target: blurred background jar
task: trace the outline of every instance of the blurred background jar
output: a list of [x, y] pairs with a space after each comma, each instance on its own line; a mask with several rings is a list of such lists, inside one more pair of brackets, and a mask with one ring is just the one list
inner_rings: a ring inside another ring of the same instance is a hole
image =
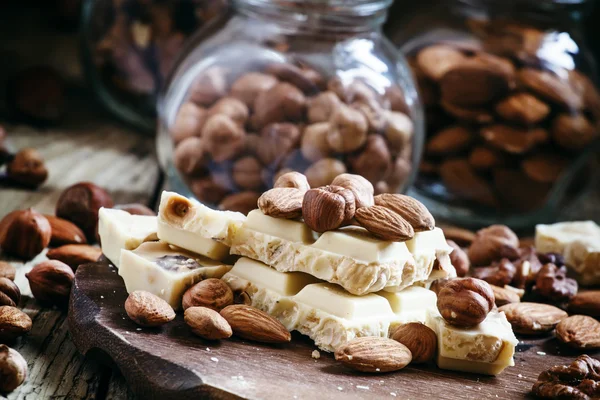
[[155, 132], [156, 103], [159, 92], [184, 45], [185, 40], [195, 31], [217, 16], [226, 12], [228, 0], [85, 0], [82, 12], [82, 53], [85, 75], [90, 85], [105, 107], [122, 119], [147, 132]]
[[427, 133], [423, 157], [414, 189], [436, 215], [463, 225], [486, 225], [500, 221], [518, 229], [548, 220], [584, 192], [597, 170], [589, 164], [598, 152], [600, 113], [600, 96], [595, 85], [595, 65], [583, 39], [582, 21], [592, 1], [584, 0], [457, 0], [437, 1], [425, 0], [388, 24], [389, 35], [407, 56], [415, 77], [424, 107]]
[[220, 208], [246, 212], [256, 207], [256, 201], [263, 191], [269, 189], [280, 174], [293, 170], [303, 172], [312, 187], [327, 185], [339, 174], [348, 172], [362, 175], [374, 185], [376, 193], [404, 191], [410, 183], [420, 159], [422, 135], [422, 114], [410, 72], [405, 61], [380, 31], [391, 0], [319, 0], [297, 1], [260, 0], [235, 0], [233, 13], [194, 38], [188, 52], [176, 68], [159, 103], [160, 122], [158, 142], [159, 159], [175, 191], [193, 195], [201, 201]]

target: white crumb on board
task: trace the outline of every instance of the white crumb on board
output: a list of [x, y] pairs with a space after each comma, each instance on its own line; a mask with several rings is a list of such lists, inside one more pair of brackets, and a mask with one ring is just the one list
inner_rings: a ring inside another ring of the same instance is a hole
[[356, 388], [359, 389], [365, 390], [369, 390], [369, 386], [357, 385]]
[[321, 358], [320, 357], [320, 352], [317, 350], [313, 350], [312, 355], [311, 353], [312, 358], [317, 359]]
[[209, 358], [212, 360], [210, 361], [216, 362], [220, 361], [217, 359], [219, 358], [213, 357]]

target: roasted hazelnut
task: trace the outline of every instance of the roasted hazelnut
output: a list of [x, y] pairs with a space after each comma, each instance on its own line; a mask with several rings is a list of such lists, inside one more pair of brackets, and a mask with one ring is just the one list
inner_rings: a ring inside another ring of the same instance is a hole
[[261, 163], [254, 157], [250, 156], [239, 158], [233, 165], [232, 170], [232, 177], [235, 184], [244, 189], [258, 189], [262, 184], [262, 175], [261, 175], [263, 167]]
[[232, 97], [224, 97], [218, 101], [208, 110], [207, 115], [207, 119], [214, 115], [221, 114], [228, 116], [232, 120], [240, 126], [244, 126], [247, 120], [249, 115], [249, 111], [247, 106], [240, 100], [236, 98]]
[[204, 177], [189, 181], [190, 190], [200, 201], [214, 205], [220, 203], [223, 198], [231, 191], [228, 188], [217, 182], [211, 177]]
[[300, 121], [305, 113], [306, 101], [304, 94], [296, 87], [288, 83], [283, 82], [277, 84], [270, 89], [259, 93], [254, 104], [254, 123], [257, 128], [261, 128], [273, 122], [294, 121]]
[[354, 173], [361, 175], [371, 182], [374, 183], [384, 179], [391, 165], [391, 156], [385, 140], [381, 135], [372, 134], [368, 136], [365, 148], [361, 152], [358, 156], [354, 157], [350, 160], [351, 167]]
[[344, 173], [337, 176], [331, 183], [334, 186], [339, 186], [350, 190], [353, 192], [356, 202], [356, 208], [374, 206], [374, 187], [369, 181], [362, 176], [353, 174]]
[[406, 98], [402, 89], [395, 85], [387, 88], [384, 95], [385, 100], [389, 103], [389, 107], [393, 111], [401, 112], [405, 114], [409, 112], [409, 107], [406, 101]]
[[279, 78], [281, 81], [288, 82], [297, 87], [303, 92], [308, 95], [313, 94], [319, 91], [319, 88], [316, 83], [319, 79], [314, 73], [318, 74], [315, 70], [303, 69], [295, 65], [286, 63], [275, 63], [268, 66], [265, 71]]
[[226, 196], [219, 204], [219, 209], [223, 210], [227, 210], [240, 212], [244, 214], [248, 214], [251, 211], [257, 208], [257, 201], [261, 194], [253, 191], [245, 191]]
[[328, 83], [328, 90], [336, 93], [338, 97], [348, 104], [356, 102], [379, 102], [377, 93], [368, 85], [366, 83], [359, 80], [353, 80], [349, 82], [344, 82], [340, 77], [332, 77]]
[[12, 160], [8, 162], [6, 170], [8, 178], [17, 183], [25, 186], [35, 188], [45, 182], [48, 176], [48, 170], [47, 170], [43, 159], [37, 150], [30, 148], [26, 148], [17, 152]]
[[180, 142], [175, 149], [173, 158], [175, 167], [184, 175], [195, 176], [201, 175], [205, 172], [205, 168], [209, 160], [208, 154], [205, 147], [203, 139], [196, 137], [188, 137]]
[[488, 283], [479, 279], [471, 278], [460, 278], [451, 280], [444, 285], [438, 294], [437, 306], [442, 316], [449, 324], [461, 327], [471, 327], [477, 325], [483, 321], [495, 305], [495, 300], [493, 291]]
[[185, 102], [179, 109], [173, 125], [169, 129], [171, 136], [176, 144], [187, 138], [195, 136], [200, 136], [202, 132], [202, 128], [206, 120], [206, 110], [197, 106], [196, 104], [189, 102]]
[[553, 264], [545, 264], [539, 271], [537, 275], [533, 292], [542, 296], [549, 300], [558, 303], [566, 302], [576, 295], [578, 290], [578, 282], [571, 278], [567, 278], [567, 267], [558, 267]]
[[361, 112], [365, 117], [367, 121], [368, 125], [368, 131], [371, 133], [382, 133], [387, 124], [387, 115], [390, 111], [385, 110], [376, 102], [355, 102], [351, 104], [351, 107]]
[[0, 344], [0, 393], [7, 393], [13, 391], [23, 383], [27, 376], [27, 363], [21, 355], [15, 350], [3, 344]]
[[72, 268], [63, 262], [56, 260], [49, 260], [40, 263], [33, 267], [31, 271], [26, 274], [32, 292], [35, 298], [40, 302], [49, 304], [66, 305], [68, 301], [74, 278], [74, 273]]
[[274, 184], [274, 188], [296, 188], [303, 192], [305, 192], [311, 188], [307, 180], [306, 176], [298, 172], [291, 171], [280, 175], [276, 179]]
[[517, 236], [511, 229], [504, 225], [494, 225], [480, 230], [476, 234], [476, 236], [468, 250], [468, 254], [472, 264], [476, 266], [489, 265], [494, 261], [504, 257], [512, 259], [518, 258], [519, 241]]
[[437, 348], [437, 335], [433, 330], [422, 323], [418, 322], [410, 322], [412, 323], [402, 324], [396, 329], [391, 336], [391, 338], [406, 346], [411, 351], [412, 357], [411, 363], [424, 363], [430, 361], [435, 356]]
[[386, 182], [388, 186], [386, 192], [399, 192], [403, 186], [407, 183], [412, 171], [412, 166], [410, 162], [406, 159], [399, 157], [392, 163], [389, 173], [388, 172], [385, 183]]
[[261, 139], [257, 151], [258, 158], [266, 166], [279, 166], [287, 155], [295, 148], [297, 147], [301, 137], [301, 131], [297, 125], [290, 123], [274, 123], [268, 125], [262, 130], [260, 135]]
[[64, 190], [58, 200], [56, 207], [56, 216], [70, 221], [82, 229], [86, 236], [89, 243], [96, 241], [98, 220], [98, 210], [102, 207], [110, 208], [114, 205], [111, 196], [102, 188], [90, 182], [82, 182], [71, 186]]
[[456, 271], [457, 277], [464, 277], [468, 272], [470, 268], [470, 261], [465, 251], [452, 240], [447, 240], [447, 244], [454, 250], [450, 254], [450, 260]]
[[346, 167], [344, 163], [334, 158], [325, 158], [316, 162], [306, 169], [305, 174], [311, 187], [314, 188], [329, 185], [335, 177], [346, 172]]
[[215, 162], [221, 162], [230, 159], [243, 150], [245, 138], [245, 131], [239, 126], [228, 116], [222, 114], [218, 114], [209, 118], [206, 122], [203, 129], [202, 134], [206, 149], [210, 154]]
[[517, 272], [515, 265], [511, 261], [506, 258], [502, 258], [501, 260], [495, 261], [488, 267], [483, 267], [475, 268], [472, 275], [474, 277], [485, 281], [495, 286], [504, 287], [512, 282]]
[[312, 123], [324, 122], [328, 121], [335, 110], [340, 104], [341, 102], [337, 95], [333, 92], [329, 91], [325, 91], [307, 100], [307, 108], [308, 120]]
[[243, 75], [234, 82], [231, 87], [231, 95], [239, 99], [252, 109], [256, 98], [257, 98], [260, 93], [267, 91], [277, 84], [278, 80], [274, 76], [267, 74], [256, 72], [250, 72]]
[[47, 218], [32, 209], [14, 211], [5, 216], [0, 222], [0, 248], [7, 254], [13, 255], [22, 259], [27, 260], [31, 259], [41, 252], [50, 242], [52, 231]]
[[413, 135], [414, 129], [413, 123], [407, 115], [401, 112], [385, 112], [386, 120], [385, 136], [389, 144], [392, 154], [399, 154], [404, 148], [408, 147]]
[[551, 134], [555, 142], [562, 147], [571, 150], [579, 150], [584, 148], [599, 136], [599, 131], [586, 117], [580, 114], [575, 115], [565, 114], [559, 114], [552, 122]]
[[367, 139], [368, 124], [366, 118], [361, 112], [343, 104], [340, 104], [331, 116], [329, 121], [331, 130], [327, 136], [327, 141], [330, 147], [337, 152], [344, 153], [348, 153], [356, 150], [363, 146]]
[[209, 106], [220, 98], [225, 95], [227, 81], [223, 69], [218, 67], [214, 67], [208, 69], [198, 76], [192, 84], [189, 93], [189, 101], [202, 106]]
[[325, 186], [309, 190], [305, 193], [302, 205], [302, 215], [306, 224], [313, 230], [317, 232], [323, 232], [339, 228], [342, 224], [347, 223], [354, 217], [355, 207], [355, 199], [352, 191], [338, 186]]
[[185, 291], [182, 301], [182, 308], [185, 310], [191, 307], [206, 307], [218, 311], [227, 306], [233, 304], [234, 296], [233, 292], [225, 282], [219, 279], [214, 278], [210, 278], [201, 281], [195, 284]]
[[327, 122], [319, 122], [306, 126], [301, 141], [301, 151], [303, 156], [310, 161], [315, 162], [331, 155], [333, 151], [328, 144], [327, 137], [331, 129], [331, 125]]

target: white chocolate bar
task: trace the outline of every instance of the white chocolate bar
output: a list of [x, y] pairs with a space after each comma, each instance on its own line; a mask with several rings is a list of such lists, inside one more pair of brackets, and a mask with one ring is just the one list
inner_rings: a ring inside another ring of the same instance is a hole
[[[159, 238], [163, 232], [162, 240], [175, 244], [177, 244], [169, 240], [175, 230], [180, 231], [179, 242], [178, 246], [183, 248], [194, 247], [193, 243], [201, 239], [215, 240], [226, 246], [230, 246], [237, 229], [247, 218], [239, 212], [223, 211], [214, 210], [195, 200], [187, 198], [172, 192], [163, 191], [158, 213], [159, 225]], [[168, 231], [165, 227], [173, 228]]]
[[214, 260], [223, 260], [229, 256], [229, 247], [215, 240], [201, 237], [174, 227], [160, 220], [158, 222], [158, 238], [163, 241], [194, 253], [199, 254]]
[[584, 285], [595, 285], [600, 284], [600, 227], [592, 221], [577, 221], [575, 222], [564, 222], [547, 225], [537, 225], [536, 229], [535, 242], [536, 250], [541, 253], [548, 253], [550, 252], [562, 254], [568, 267], [577, 272], [577, 280]]
[[416, 281], [426, 279], [429, 272], [415, 268], [413, 258], [404, 243], [378, 240], [367, 234], [366, 230], [356, 227], [348, 227], [324, 233], [315, 241], [313, 232], [302, 222], [275, 218], [264, 215], [259, 209], [250, 212], [246, 221], [238, 230], [231, 248], [231, 253], [244, 256], [264, 263], [282, 272], [305, 272], [327, 282], [338, 284], [352, 294], [360, 295], [379, 291], [387, 287], [393, 287], [396, 291], [409, 286]]
[[[281, 321], [286, 328], [291, 331], [295, 330], [310, 337], [321, 350], [330, 351], [356, 337], [365, 336], [374, 336], [387, 337], [391, 328], [401, 323], [417, 321], [424, 322], [426, 311], [419, 308], [431, 306], [431, 294], [435, 300], [435, 293], [422, 288], [409, 288], [405, 296], [402, 292], [379, 295], [371, 293], [360, 296], [350, 294], [337, 285], [318, 281], [315, 277], [301, 272], [280, 272], [261, 263], [247, 258], [240, 258], [229, 272], [221, 278], [237, 291], [245, 291], [251, 299], [251, 305], [264, 311]], [[412, 302], [418, 304], [419, 311], [409, 310]]]
[[206, 278], [220, 278], [231, 269], [231, 265], [227, 265], [186, 251], [182, 249], [176, 249], [163, 242], [149, 242], [141, 245], [134, 251], [122, 250], [120, 260], [119, 276], [122, 276], [128, 293], [137, 290], [144, 290], [154, 294], [167, 301], [175, 310], [181, 306], [181, 300], [185, 291], [196, 282]]
[[387, 299], [396, 317], [391, 323], [390, 332], [393, 331], [398, 324], [413, 322], [420, 322], [425, 323], [428, 310], [436, 308], [437, 297], [433, 291], [417, 286], [411, 286], [399, 292], [389, 292], [383, 291], [376, 293]]
[[453, 249], [447, 243], [443, 231], [439, 227], [429, 231], [416, 232], [413, 238], [405, 242], [414, 259], [418, 269], [429, 271], [428, 277], [425, 283], [430, 283], [435, 280], [446, 278], [456, 277], [456, 270], [452, 265], [449, 256]]
[[518, 342], [504, 313], [494, 310], [490, 312], [485, 320], [476, 327], [466, 329], [457, 327], [447, 324], [436, 308], [428, 311], [426, 324], [436, 333], [438, 340], [438, 352], [436, 358], [436, 362], [439, 368], [451, 370], [492, 375], [496, 375], [502, 372], [506, 367], [514, 366], [513, 356]]
[[132, 250], [136, 248], [145, 242], [158, 240], [157, 233], [157, 217], [151, 216], [132, 215], [125, 211], [117, 209], [110, 209], [102, 207], [99, 211], [99, 215], [98, 230], [101, 241], [102, 250], [104, 254], [115, 266], [119, 267], [119, 262], [121, 249]]

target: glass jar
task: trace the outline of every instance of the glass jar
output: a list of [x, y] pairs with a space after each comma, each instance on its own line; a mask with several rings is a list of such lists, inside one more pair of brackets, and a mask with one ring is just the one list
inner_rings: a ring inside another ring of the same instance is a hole
[[599, 152], [600, 96], [595, 85], [595, 68], [582, 36], [582, 18], [588, 6], [587, 0], [449, 0], [432, 8], [431, 0], [424, 0], [423, 7], [404, 19], [393, 20], [388, 27], [390, 36], [407, 56], [416, 79], [425, 111], [426, 136], [423, 157], [415, 183], [415, 192], [436, 215], [463, 225], [484, 225], [504, 223], [518, 229], [555, 218], [557, 212], [585, 192], [591, 181], [590, 156]]
[[213, 18], [225, 12], [227, 8], [226, 0], [87, 0], [84, 4], [82, 16], [82, 57], [86, 78], [104, 106], [125, 121], [149, 132], [155, 132], [156, 104], [158, 94], [185, 42], [186, 38]]
[[186, 56], [176, 68], [159, 103], [160, 122], [158, 144], [159, 158], [175, 190], [193, 195], [201, 201], [220, 208], [244, 212], [256, 208], [256, 200], [264, 190], [270, 189], [279, 175], [292, 170], [303, 172], [313, 187], [329, 184], [339, 174], [346, 172], [360, 174], [372, 182], [377, 193], [404, 191], [409, 184], [420, 158], [422, 131], [422, 114], [408, 65], [380, 31], [391, 0], [312, 0], [308, 1], [236, 0], [232, 14], [208, 31], [199, 32]]

